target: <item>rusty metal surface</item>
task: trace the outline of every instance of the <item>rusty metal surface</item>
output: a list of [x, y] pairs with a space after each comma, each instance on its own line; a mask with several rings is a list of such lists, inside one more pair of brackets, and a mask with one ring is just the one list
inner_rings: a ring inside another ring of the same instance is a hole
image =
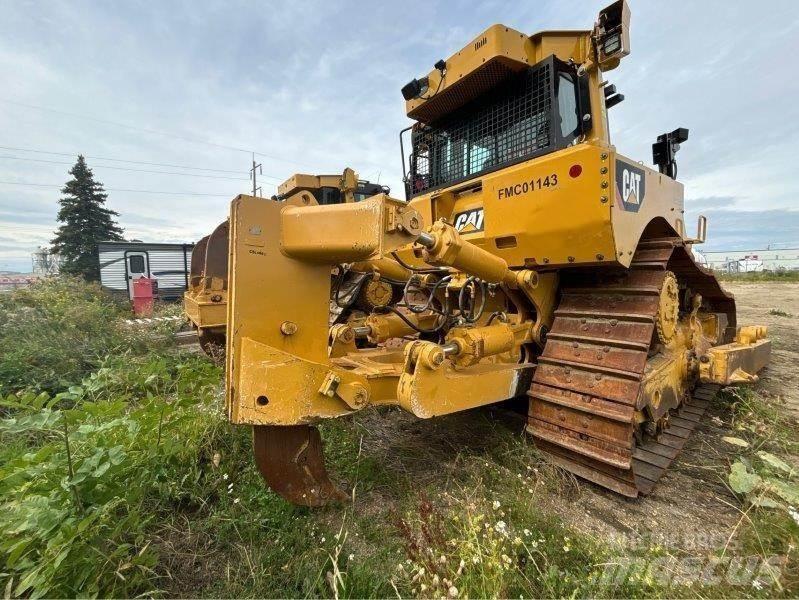
[[714, 277], [697, 266], [678, 238], [663, 238], [641, 242], [628, 271], [582, 273], [565, 284], [554, 322], [528, 394], [530, 400], [527, 429], [553, 462], [578, 476], [630, 497], [648, 493], [678, 454], [703, 414], [709, 400], [719, 390], [718, 386], [700, 386], [694, 391], [695, 397], [672, 412], [668, 428], [655, 439], [641, 435], [636, 418], [636, 409], [649, 363], [658, 356], [651, 355], [659, 304], [660, 290], [670, 271], [674, 270], [680, 280], [700, 292], [716, 311], [728, 314], [729, 323], [735, 324], [734, 299], [720, 288]]
[[223, 280], [223, 289], [227, 289], [228, 265], [229, 225], [229, 221], [225, 220], [207, 237], [207, 246], [205, 252], [203, 270], [203, 276], [208, 279], [215, 277]]
[[286, 500], [294, 504], [315, 507], [346, 500], [348, 496], [331, 481], [324, 465], [323, 450], [320, 434], [316, 427], [303, 425], [295, 426], [253, 426], [253, 443], [255, 462], [262, 476], [271, 489]]

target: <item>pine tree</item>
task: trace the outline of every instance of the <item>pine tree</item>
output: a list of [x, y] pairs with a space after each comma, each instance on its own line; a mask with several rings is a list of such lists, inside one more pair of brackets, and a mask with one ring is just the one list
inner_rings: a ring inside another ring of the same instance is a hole
[[76, 164], [69, 172], [73, 177], [61, 191], [64, 196], [58, 201], [61, 206], [57, 219], [61, 223], [52, 242], [53, 250], [62, 257], [60, 272], [83, 276], [86, 280], [95, 281], [100, 279], [98, 251], [98, 243], [102, 241], [121, 240], [123, 231], [113, 219], [119, 214], [104, 207], [107, 197], [102, 185], [94, 180], [92, 171], [88, 167], [83, 156], [79, 155]]

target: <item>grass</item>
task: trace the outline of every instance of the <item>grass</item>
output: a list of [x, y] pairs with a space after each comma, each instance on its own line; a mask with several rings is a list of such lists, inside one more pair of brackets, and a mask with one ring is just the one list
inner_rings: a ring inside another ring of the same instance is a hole
[[778, 405], [749, 388], [728, 388], [721, 393], [721, 400], [729, 404], [732, 418], [731, 425], [742, 449], [732, 463], [729, 484], [742, 501], [739, 524], [740, 532], [737, 538], [743, 553], [765, 559], [769, 557], [780, 557], [783, 578], [778, 586], [784, 594], [789, 595], [799, 589], [799, 516], [796, 510], [799, 506], [799, 440], [796, 435], [797, 422]]
[[771, 309], [768, 314], [775, 316], [788, 317], [792, 317], [793, 315], [781, 309]]
[[[0, 308], [0, 322], [15, 322], [16, 331], [51, 332], [16, 338], [13, 353], [1, 355], [3, 396], [0, 418], [0, 586], [8, 596], [323, 597], [635, 597], [796, 595], [797, 583], [784, 578], [778, 588], [676, 586], [650, 565], [673, 557], [668, 550], [647, 544], [630, 546], [584, 530], [555, 505], [568, 506], [581, 489], [572, 477], [546, 463], [512, 422], [482, 410], [421, 422], [396, 409], [364, 411], [351, 418], [322, 423], [329, 469], [352, 493], [352, 502], [316, 510], [292, 507], [267, 490], [252, 464], [250, 430], [228, 424], [222, 407], [221, 368], [197, 353], [176, 350], [164, 341], [166, 331], [132, 331], [120, 325], [127, 312], [94, 288], [83, 291], [79, 283], [52, 281], [19, 295], [11, 294]], [[751, 444], [751, 454], [764, 449], [784, 457], [796, 451], [794, 434], [777, 409], [743, 392], [733, 398], [733, 432]], [[787, 512], [755, 507], [743, 496], [738, 505], [743, 516], [735, 534], [747, 553], [786, 555], [794, 568], [796, 535]], [[102, 326], [89, 319], [67, 328], [54, 327], [84, 304], [104, 319]], [[84, 349], [79, 363], [66, 358], [70, 345]], [[72, 299], [57, 310], [46, 305], [65, 295]], [[629, 559], [642, 569], [620, 570], [615, 566]], [[21, 306], [34, 322], [13, 321]]]
[[724, 281], [743, 283], [772, 282], [799, 282], [799, 270], [793, 270], [789, 271], [769, 271], [738, 273], [730, 273], [716, 272], [714, 273], [719, 280]]

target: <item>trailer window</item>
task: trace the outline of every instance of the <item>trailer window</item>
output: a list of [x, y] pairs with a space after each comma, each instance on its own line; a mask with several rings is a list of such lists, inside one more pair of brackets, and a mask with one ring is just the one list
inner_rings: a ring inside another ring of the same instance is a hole
[[145, 273], [145, 261], [143, 255], [131, 255], [128, 257], [129, 265], [129, 270], [131, 274], [141, 274]]

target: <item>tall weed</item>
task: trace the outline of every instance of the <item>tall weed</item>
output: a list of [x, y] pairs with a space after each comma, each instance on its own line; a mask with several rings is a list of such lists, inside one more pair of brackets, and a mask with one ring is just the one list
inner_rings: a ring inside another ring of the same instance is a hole
[[129, 312], [96, 286], [69, 279], [49, 279], [27, 289], [0, 297], [0, 393], [0, 436], [0, 585], [8, 595], [38, 597], [102, 596], [113, 597], [157, 593], [156, 554], [152, 545], [153, 522], [177, 506], [200, 505], [209, 495], [203, 472], [210, 460], [204, 456], [204, 440], [223, 422], [219, 406], [221, 371], [203, 356], [177, 353], [168, 348], [168, 339], [157, 331], [132, 329], [123, 322]]
[[105, 356], [121, 346], [124, 340], [124, 332], [118, 320], [125, 309], [97, 285], [67, 278], [48, 278], [27, 288], [7, 294], [0, 294], [0, 392], [5, 394], [22, 389], [57, 392], [70, 385], [77, 383]]

